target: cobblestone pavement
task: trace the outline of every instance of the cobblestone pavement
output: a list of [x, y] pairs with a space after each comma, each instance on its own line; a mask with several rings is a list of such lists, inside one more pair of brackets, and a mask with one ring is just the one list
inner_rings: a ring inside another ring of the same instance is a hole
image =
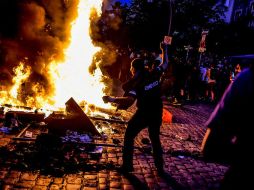
[[[205, 104], [188, 104], [176, 107], [164, 104], [165, 106], [173, 115], [173, 124], [163, 124], [161, 131], [161, 139], [164, 151], [165, 169], [168, 174], [161, 177], [157, 174], [149, 147], [149, 143], [144, 144], [144, 140], [148, 137], [148, 133], [146, 129], [140, 133], [135, 142], [135, 147], [144, 147], [141, 149], [135, 149], [134, 158], [134, 172], [129, 174], [123, 174], [119, 172], [115, 166], [120, 166], [122, 162], [121, 146], [103, 147], [102, 155], [99, 158], [88, 160], [91, 167], [89, 169], [83, 168], [79, 170], [71, 170], [60, 175], [56, 175], [43, 172], [44, 167], [37, 170], [24, 167], [13, 167], [14, 164], [8, 164], [8, 159], [1, 162], [1, 157], [5, 156], [0, 154], [0, 189], [21, 190], [98, 190], [108, 189], [113, 190], [149, 189], [153, 190], [171, 190], [179, 188], [194, 190], [215, 190], [219, 188], [219, 184], [228, 166], [203, 161], [200, 155], [200, 146], [205, 130], [204, 124], [213, 109], [212, 106]], [[0, 147], [6, 147], [11, 148], [12, 138], [14, 136], [0, 133]], [[123, 132], [111, 133], [108, 139], [100, 142], [112, 144], [115, 139], [119, 140], [119, 146], [123, 140]], [[15, 162], [15, 157], [10, 160]], [[120, 127], [124, 127], [123, 123]]]

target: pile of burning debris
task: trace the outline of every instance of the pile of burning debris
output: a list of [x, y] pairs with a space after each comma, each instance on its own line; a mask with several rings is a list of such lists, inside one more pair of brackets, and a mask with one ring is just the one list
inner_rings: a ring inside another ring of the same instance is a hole
[[9, 104], [4, 106], [9, 107], [8, 111], [3, 111], [6, 109], [3, 107], [0, 108], [0, 132], [11, 133], [20, 133], [14, 138], [17, 140], [35, 140], [37, 133], [33, 134], [30, 129], [36, 128], [40, 128], [41, 132], [46, 133], [50, 133], [55, 134], [61, 136], [65, 135], [67, 131], [71, 130], [76, 132], [88, 134], [94, 137], [101, 137], [103, 134], [103, 127], [100, 125], [98, 125], [98, 121], [106, 123], [115, 123], [126, 124], [126, 121], [118, 115], [113, 115], [112, 112], [108, 112], [107, 117], [105, 117], [106, 114], [99, 115], [87, 116], [80, 106], [79, 106], [72, 97], [66, 103], [65, 111], [53, 111], [50, 115], [46, 117], [46, 114], [37, 110], [35, 111], [29, 111], [28, 107], [26, 111], [13, 111], [18, 108], [16, 106], [14, 110]]
[[122, 119], [115, 117], [111, 118], [107, 118], [96, 116], [87, 116], [78, 104], [71, 98], [66, 103], [66, 113], [60, 112], [54, 112], [45, 118], [45, 113], [22, 111], [8, 111], [5, 114], [1, 108], [1, 118], [0, 133], [7, 133], [13, 136], [13, 141], [6, 146], [0, 148], [0, 154], [5, 156], [0, 157], [0, 165], [3, 164], [7, 165], [13, 168], [24, 169], [38, 170], [57, 175], [59, 175], [81, 169], [87, 170], [91, 169], [95, 170], [102, 169], [106, 167], [113, 167], [110, 165], [91, 164], [93, 160], [98, 160], [101, 156], [104, 147], [108, 146], [115, 147], [121, 147], [121, 141], [117, 138], [112, 138], [111, 134], [122, 136], [126, 127], [126, 122]]

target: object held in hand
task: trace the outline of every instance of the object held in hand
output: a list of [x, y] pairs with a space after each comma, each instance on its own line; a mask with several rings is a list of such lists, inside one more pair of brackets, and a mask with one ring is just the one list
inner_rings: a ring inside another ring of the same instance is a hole
[[163, 43], [167, 45], [171, 45], [172, 41], [172, 37], [170, 36], [164, 36], [164, 40]]
[[113, 98], [109, 96], [103, 96], [102, 98], [104, 102], [104, 103], [113, 102], [114, 102], [114, 98]]

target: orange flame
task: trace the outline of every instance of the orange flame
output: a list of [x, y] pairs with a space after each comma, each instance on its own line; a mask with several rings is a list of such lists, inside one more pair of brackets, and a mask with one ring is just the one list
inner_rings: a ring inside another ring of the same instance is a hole
[[[75, 21], [71, 25], [71, 29], [70, 44], [68, 48], [64, 50], [65, 61], [61, 63], [54, 60], [50, 64], [48, 74], [52, 80], [51, 81], [54, 85], [55, 90], [54, 97], [50, 97], [47, 92], [43, 91], [43, 87], [38, 83], [32, 84], [31, 90], [37, 97], [26, 97], [26, 106], [37, 107], [41, 107], [52, 110], [64, 108], [67, 101], [72, 97], [79, 103], [83, 101], [100, 107], [107, 108], [110, 106], [103, 103], [102, 99], [104, 86], [106, 85], [101, 82], [102, 78], [102, 72], [98, 67], [92, 75], [89, 72], [89, 67], [93, 60], [93, 56], [101, 49], [94, 46], [90, 37], [90, 14], [95, 11], [99, 15], [101, 14], [102, 0], [80, 0], [78, 6], [78, 15]], [[22, 62], [15, 70], [15, 76], [13, 80], [14, 85], [9, 92], [3, 91], [0, 90], [1, 97], [5, 97], [0, 100], [0, 104], [9, 103], [16, 105], [22, 105], [22, 102], [17, 101], [18, 93], [22, 88], [22, 83], [25, 83], [31, 73], [31, 68], [25, 68]]]
[[10, 90], [9, 92], [4, 91], [0, 91], [1, 98], [0, 103], [1, 104], [8, 102], [12, 102], [13, 104], [24, 105], [18, 100], [19, 98], [20, 92], [22, 89], [21, 87], [22, 85], [30, 75], [31, 73], [31, 69], [30, 67], [26, 67], [25, 68], [24, 63], [20, 62], [20, 64], [16, 67], [13, 70], [14, 74], [15, 72], [15, 76], [12, 80], [12, 81], [14, 84]]
[[60, 64], [52, 62], [51, 67], [52, 75], [55, 82], [56, 91], [54, 99], [55, 101], [55, 106], [60, 107], [64, 106], [64, 104], [71, 96], [78, 102], [85, 101], [98, 106], [105, 106], [102, 100], [104, 85], [101, 81], [102, 73], [98, 67], [93, 76], [90, 74], [88, 69], [90, 64], [92, 63], [93, 57], [96, 52], [100, 50], [100, 48], [93, 45], [89, 34], [90, 24], [89, 18], [92, 10], [96, 10], [99, 15], [101, 12], [102, 0], [80, 0], [78, 7], [78, 16], [76, 20], [72, 23], [71, 36], [71, 42], [69, 47], [65, 51], [65, 55], [66, 59], [65, 62]]

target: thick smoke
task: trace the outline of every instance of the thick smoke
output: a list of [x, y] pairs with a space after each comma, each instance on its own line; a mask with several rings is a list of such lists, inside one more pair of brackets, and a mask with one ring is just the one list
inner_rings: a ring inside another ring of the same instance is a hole
[[[70, 29], [71, 23], [77, 16], [77, 7], [80, 0], [0, 0], [0, 19], [1, 23], [0, 32], [0, 83], [2, 84], [1, 90], [9, 91], [13, 84], [12, 80], [15, 76], [14, 70], [21, 62], [26, 67], [32, 69], [29, 78], [24, 82], [18, 92], [22, 94], [18, 98], [21, 103], [27, 106], [34, 106], [38, 107], [44, 105], [39, 105], [36, 99], [41, 98], [42, 102], [53, 103], [53, 101], [49, 98], [53, 97], [54, 89], [54, 82], [50, 77], [49, 68], [52, 61], [61, 62], [64, 58], [64, 50], [69, 44]], [[113, 64], [116, 60], [116, 49], [112, 43], [103, 41], [103, 33], [99, 26], [100, 18], [98, 14], [94, 11], [90, 18], [91, 24], [91, 35], [95, 45], [103, 48], [95, 57], [89, 69], [92, 74], [98, 66], [103, 70], [103, 74], [108, 75], [104, 67]], [[109, 77], [104, 77], [109, 86], [110, 81]]]
[[[98, 67], [99, 67], [102, 72], [104, 77], [103, 82], [107, 84], [104, 92], [107, 94], [112, 94], [117, 95], [121, 87], [119, 83], [121, 81], [116, 80], [115, 76], [119, 75], [120, 70], [122, 63], [116, 64], [118, 62], [118, 58], [119, 54], [118, 49], [114, 43], [107, 38], [109, 30], [113, 30], [117, 31], [122, 21], [119, 15], [114, 14], [113, 18], [110, 11], [104, 10], [100, 18], [94, 10], [90, 16], [90, 22], [91, 26], [90, 31], [90, 35], [95, 45], [101, 47], [101, 50], [96, 53], [92, 62], [89, 68], [89, 71], [92, 75]], [[104, 0], [104, 7], [107, 2], [106, 0]], [[107, 8], [110, 4], [106, 4]]]
[[[1, 15], [0, 44], [0, 80], [7, 90], [12, 84], [12, 79], [15, 74], [13, 70], [16, 67], [22, 62], [26, 67], [30, 67], [32, 72], [29, 78], [23, 86], [25, 86], [25, 93], [29, 96], [35, 96], [50, 97], [50, 95], [53, 91], [53, 85], [51, 80], [49, 77], [49, 65], [53, 60], [58, 61], [63, 60], [63, 50], [68, 44], [68, 38], [70, 35], [70, 22], [76, 17], [78, 0], [15, 0], [1, 0]], [[38, 94], [31, 87], [35, 85], [39, 86]], [[26, 105], [26, 99], [20, 100]]]

